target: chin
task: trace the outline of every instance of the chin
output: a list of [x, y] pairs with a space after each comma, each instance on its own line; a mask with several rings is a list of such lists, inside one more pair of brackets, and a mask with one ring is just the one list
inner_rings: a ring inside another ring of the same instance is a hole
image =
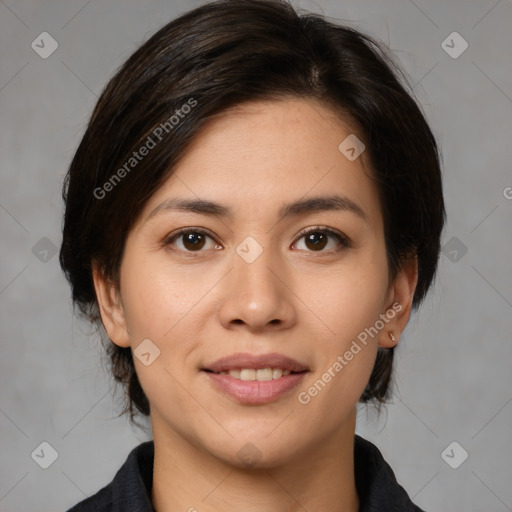
[[258, 436], [242, 436], [231, 439], [227, 442], [223, 440], [217, 445], [212, 446], [211, 437], [208, 441], [205, 449], [218, 460], [228, 465], [241, 469], [268, 469], [290, 464], [299, 456], [300, 448], [295, 442], [289, 438], [276, 437], [270, 441], [266, 433]]

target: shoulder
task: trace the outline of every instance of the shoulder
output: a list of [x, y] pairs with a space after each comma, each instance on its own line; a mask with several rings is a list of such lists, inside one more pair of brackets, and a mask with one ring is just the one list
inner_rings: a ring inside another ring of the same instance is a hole
[[66, 512], [109, 512], [113, 510], [112, 505], [112, 483], [110, 483], [95, 494], [80, 502]]
[[78, 503], [66, 512], [120, 512], [126, 510], [133, 512], [155, 512], [150, 499], [151, 494], [153, 471], [154, 449], [153, 441], [148, 441], [139, 445], [132, 450], [112, 481], [93, 495]]
[[356, 435], [354, 445], [354, 466], [356, 486], [360, 501], [360, 512], [425, 512], [412, 502], [406, 491], [398, 482], [390, 466], [384, 459], [378, 448], [366, 439]]

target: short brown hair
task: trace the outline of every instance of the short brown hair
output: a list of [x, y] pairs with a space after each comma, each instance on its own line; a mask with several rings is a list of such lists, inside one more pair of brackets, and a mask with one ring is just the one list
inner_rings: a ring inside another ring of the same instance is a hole
[[[119, 271], [126, 237], [148, 199], [173, 172], [173, 168], [202, 125], [209, 117], [235, 105], [252, 100], [291, 97], [314, 98], [351, 120], [357, 128], [372, 163], [372, 174], [378, 186], [383, 212], [386, 247], [390, 275], [394, 276], [406, 259], [416, 255], [418, 262], [418, 281], [412, 306], [417, 307], [424, 297], [435, 275], [440, 247], [440, 237], [445, 219], [439, 156], [435, 139], [418, 105], [401, 83], [403, 76], [381, 45], [357, 30], [330, 22], [318, 15], [298, 12], [284, 0], [220, 0], [194, 9], [165, 25], [129, 58], [110, 81], [101, 95], [65, 178], [63, 192], [65, 211], [60, 263], [71, 285], [73, 302], [93, 322], [101, 323], [92, 277], [92, 261], [98, 261], [106, 278], [119, 284]], [[125, 412], [133, 419], [135, 409], [145, 415], [149, 415], [149, 404], [136, 375], [131, 350], [109, 343], [108, 350], [114, 379], [127, 387]], [[129, 175], [109, 186], [109, 194], [98, 193], [157, 127], [169, 122], [170, 116], [191, 99], [197, 103], [174, 129], [166, 130], [166, 142], [153, 148]], [[379, 349], [373, 372], [360, 401], [382, 402], [388, 396], [394, 349]]]

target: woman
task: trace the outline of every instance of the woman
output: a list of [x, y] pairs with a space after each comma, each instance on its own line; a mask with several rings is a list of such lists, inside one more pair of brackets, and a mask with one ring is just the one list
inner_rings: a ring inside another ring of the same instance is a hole
[[68, 173], [63, 192], [66, 207], [60, 260], [79, 310], [107, 331], [113, 377], [127, 387], [126, 413], [149, 415], [154, 439], [135, 448], [111, 483], [71, 511], [283, 511], [418, 511], [375, 446], [355, 434], [357, 402], [384, 402], [389, 395], [394, 350], [413, 310], [423, 301], [435, 274], [445, 215], [437, 144], [420, 110], [397, 78], [399, 72], [377, 44], [358, 31], [329, 23], [315, 14], [298, 15], [288, 3], [277, 0], [223, 0], [192, 10], [162, 28], [127, 60], [102, 93]]

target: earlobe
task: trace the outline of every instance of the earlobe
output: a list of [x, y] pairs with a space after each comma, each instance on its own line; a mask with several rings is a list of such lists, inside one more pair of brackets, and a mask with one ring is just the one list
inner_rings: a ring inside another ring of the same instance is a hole
[[97, 265], [93, 263], [92, 273], [95, 290], [103, 325], [108, 335], [112, 342], [121, 347], [126, 347], [130, 346], [130, 341], [126, 327], [126, 323], [124, 311], [121, 303], [119, 295], [114, 284], [106, 279], [104, 275], [99, 269]]
[[412, 305], [418, 278], [418, 267], [417, 258], [416, 256], [407, 260], [397, 274], [390, 291], [390, 300], [385, 315], [389, 320], [379, 334], [379, 338], [378, 345], [383, 348], [392, 348], [398, 344], [400, 337], [408, 322], [412, 311]]

